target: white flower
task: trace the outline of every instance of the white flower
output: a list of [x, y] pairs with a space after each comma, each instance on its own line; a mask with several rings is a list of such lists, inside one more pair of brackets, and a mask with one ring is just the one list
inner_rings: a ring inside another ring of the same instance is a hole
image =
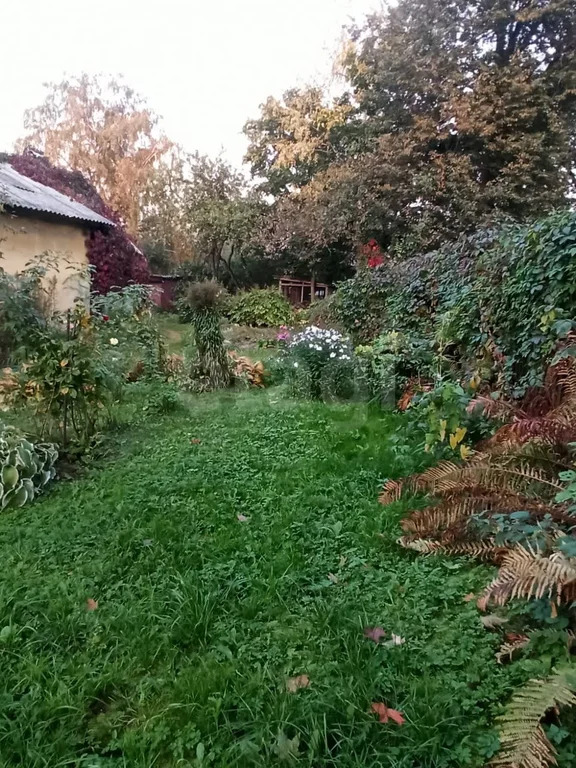
[[310, 349], [313, 349], [314, 347], [315, 346], [311, 343], [308, 345]]
[[295, 368], [298, 368], [299, 364], [298, 362], [294, 362], [294, 364], [293, 364]]
[[331, 352], [330, 354], [330, 358], [332, 358], [336, 357], [336, 353], [335, 352]]
[[119, 345], [117, 344], [119, 343], [118, 339], [113, 337], [109, 339], [109, 343], [113, 346]]

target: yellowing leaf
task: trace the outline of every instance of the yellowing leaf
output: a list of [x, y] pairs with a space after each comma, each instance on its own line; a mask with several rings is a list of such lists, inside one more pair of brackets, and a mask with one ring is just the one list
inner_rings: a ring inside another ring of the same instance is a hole
[[61, 367], [65, 367], [68, 365], [69, 361], [68, 359], [64, 359], [60, 361], [60, 365]]
[[440, 422], [440, 431], [439, 433], [440, 437], [440, 441], [444, 442], [446, 435], [447, 423], [447, 419], [442, 419]]
[[463, 460], [465, 460], [471, 455], [472, 451], [470, 447], [463, 444], [460, 447], [460, 455]]
[[465, 436], [468, 428], [463, 427], [459, 427], [451, 434], [449, 439], [451, 448], [455, 450], [457, 446], [461, 443]]

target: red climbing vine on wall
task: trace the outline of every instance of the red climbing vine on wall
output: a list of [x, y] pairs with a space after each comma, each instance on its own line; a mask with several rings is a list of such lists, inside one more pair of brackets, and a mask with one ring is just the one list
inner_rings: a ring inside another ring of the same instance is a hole
[[9, 162], [16, 171], [27, 177], [52, 188], [85, 205], [95, 212], [114, 222], [118, 226], [105, 230], [92, 230], [86, 237], [87, 255], [90, 263], [94, 268], [92, 287], [94, 291], [105, 293], [114, 288], [124, 286], [131, 282], [138, 283], [147, 282], [149, 275], [147, 260], [124, 230], [120, 216], [107, 205], [90, 182], [79, 171], [71, 171], [53, 166], [45, 157], [30, 151], [26, 151], [20, 155], [0, 156], [0, 161]]

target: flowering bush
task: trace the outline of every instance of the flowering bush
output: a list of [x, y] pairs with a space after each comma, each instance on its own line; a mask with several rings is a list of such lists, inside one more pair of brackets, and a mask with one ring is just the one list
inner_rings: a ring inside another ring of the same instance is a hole
[[287, 378], [295, 394], [316, 398], [331, 396], [348, 397], [352, 394], [354, 387], [353, 364], [353, 352], [348, 338], [333, 329], [322, 329], [315, 326], [310, 326], [293, 336], [287, 345], [284, 360]]

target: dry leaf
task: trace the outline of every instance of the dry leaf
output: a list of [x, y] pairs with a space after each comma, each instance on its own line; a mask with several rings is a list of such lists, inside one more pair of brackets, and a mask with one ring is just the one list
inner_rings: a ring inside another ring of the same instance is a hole
[[363, 631], [364, 637], [372, 640], [376, 643], [379, 643], [382, 638], [386, 636], [387, 632], [380, 627], [365, 627]]
[[190, 443], [194, 445], [201, 444], [202, 441], [200, 439], [196, 438], [192, 438], [190, 441]]
[[328, 573], [327, 577], [332, 583], [337, 584], [339, 581], [338, 577], [334, 574], [332, 573]]
[[341, 568], [345, 565], [347, 561], [347, 557], [343, 555], [342, 554], [339, 560], [339, 568]]
[[471, 592], [464, 596], [463, 599], [464, 602], [469, 602], [475, 599], [476, 595], [475, 594]]
[[296, 693], [300, 689], [309, 687], [310, 683], [310, 678], [306, 675], [299, 675], [294, 677], [288, 678], [286, 682], [286, 690], [291, 693]]
[[479, 618], [483, 626], [487, 629], [496, 629], [507, 622], [507, 619], [506, 619], [494, 614], [490, 614]]
[[98, 607], [98, 601], [95, 600], [91, 598], [88, 598], [86, 602], [86, 609], [89, 611], [95, 611]]
[[378, 715], [379, 721], [382, 723], [387, 723], [391, 720], [399, 725], [405, 724], [405, 719], [400, 711], [387, 707], [383, 702], [372, 702], [371, 707], [371, 711]]
[[238, 521], [241, 522], [247, 522], [249, 519], [250, 518], [242, 514], [238, 514], [237, 517]]
[[394, 646], [398, 646], [403, 644], [406, 642], [404, 638], [400, 636], [393, 633], [391, 635], [391, 639], [385, 643], [385, 645]]

